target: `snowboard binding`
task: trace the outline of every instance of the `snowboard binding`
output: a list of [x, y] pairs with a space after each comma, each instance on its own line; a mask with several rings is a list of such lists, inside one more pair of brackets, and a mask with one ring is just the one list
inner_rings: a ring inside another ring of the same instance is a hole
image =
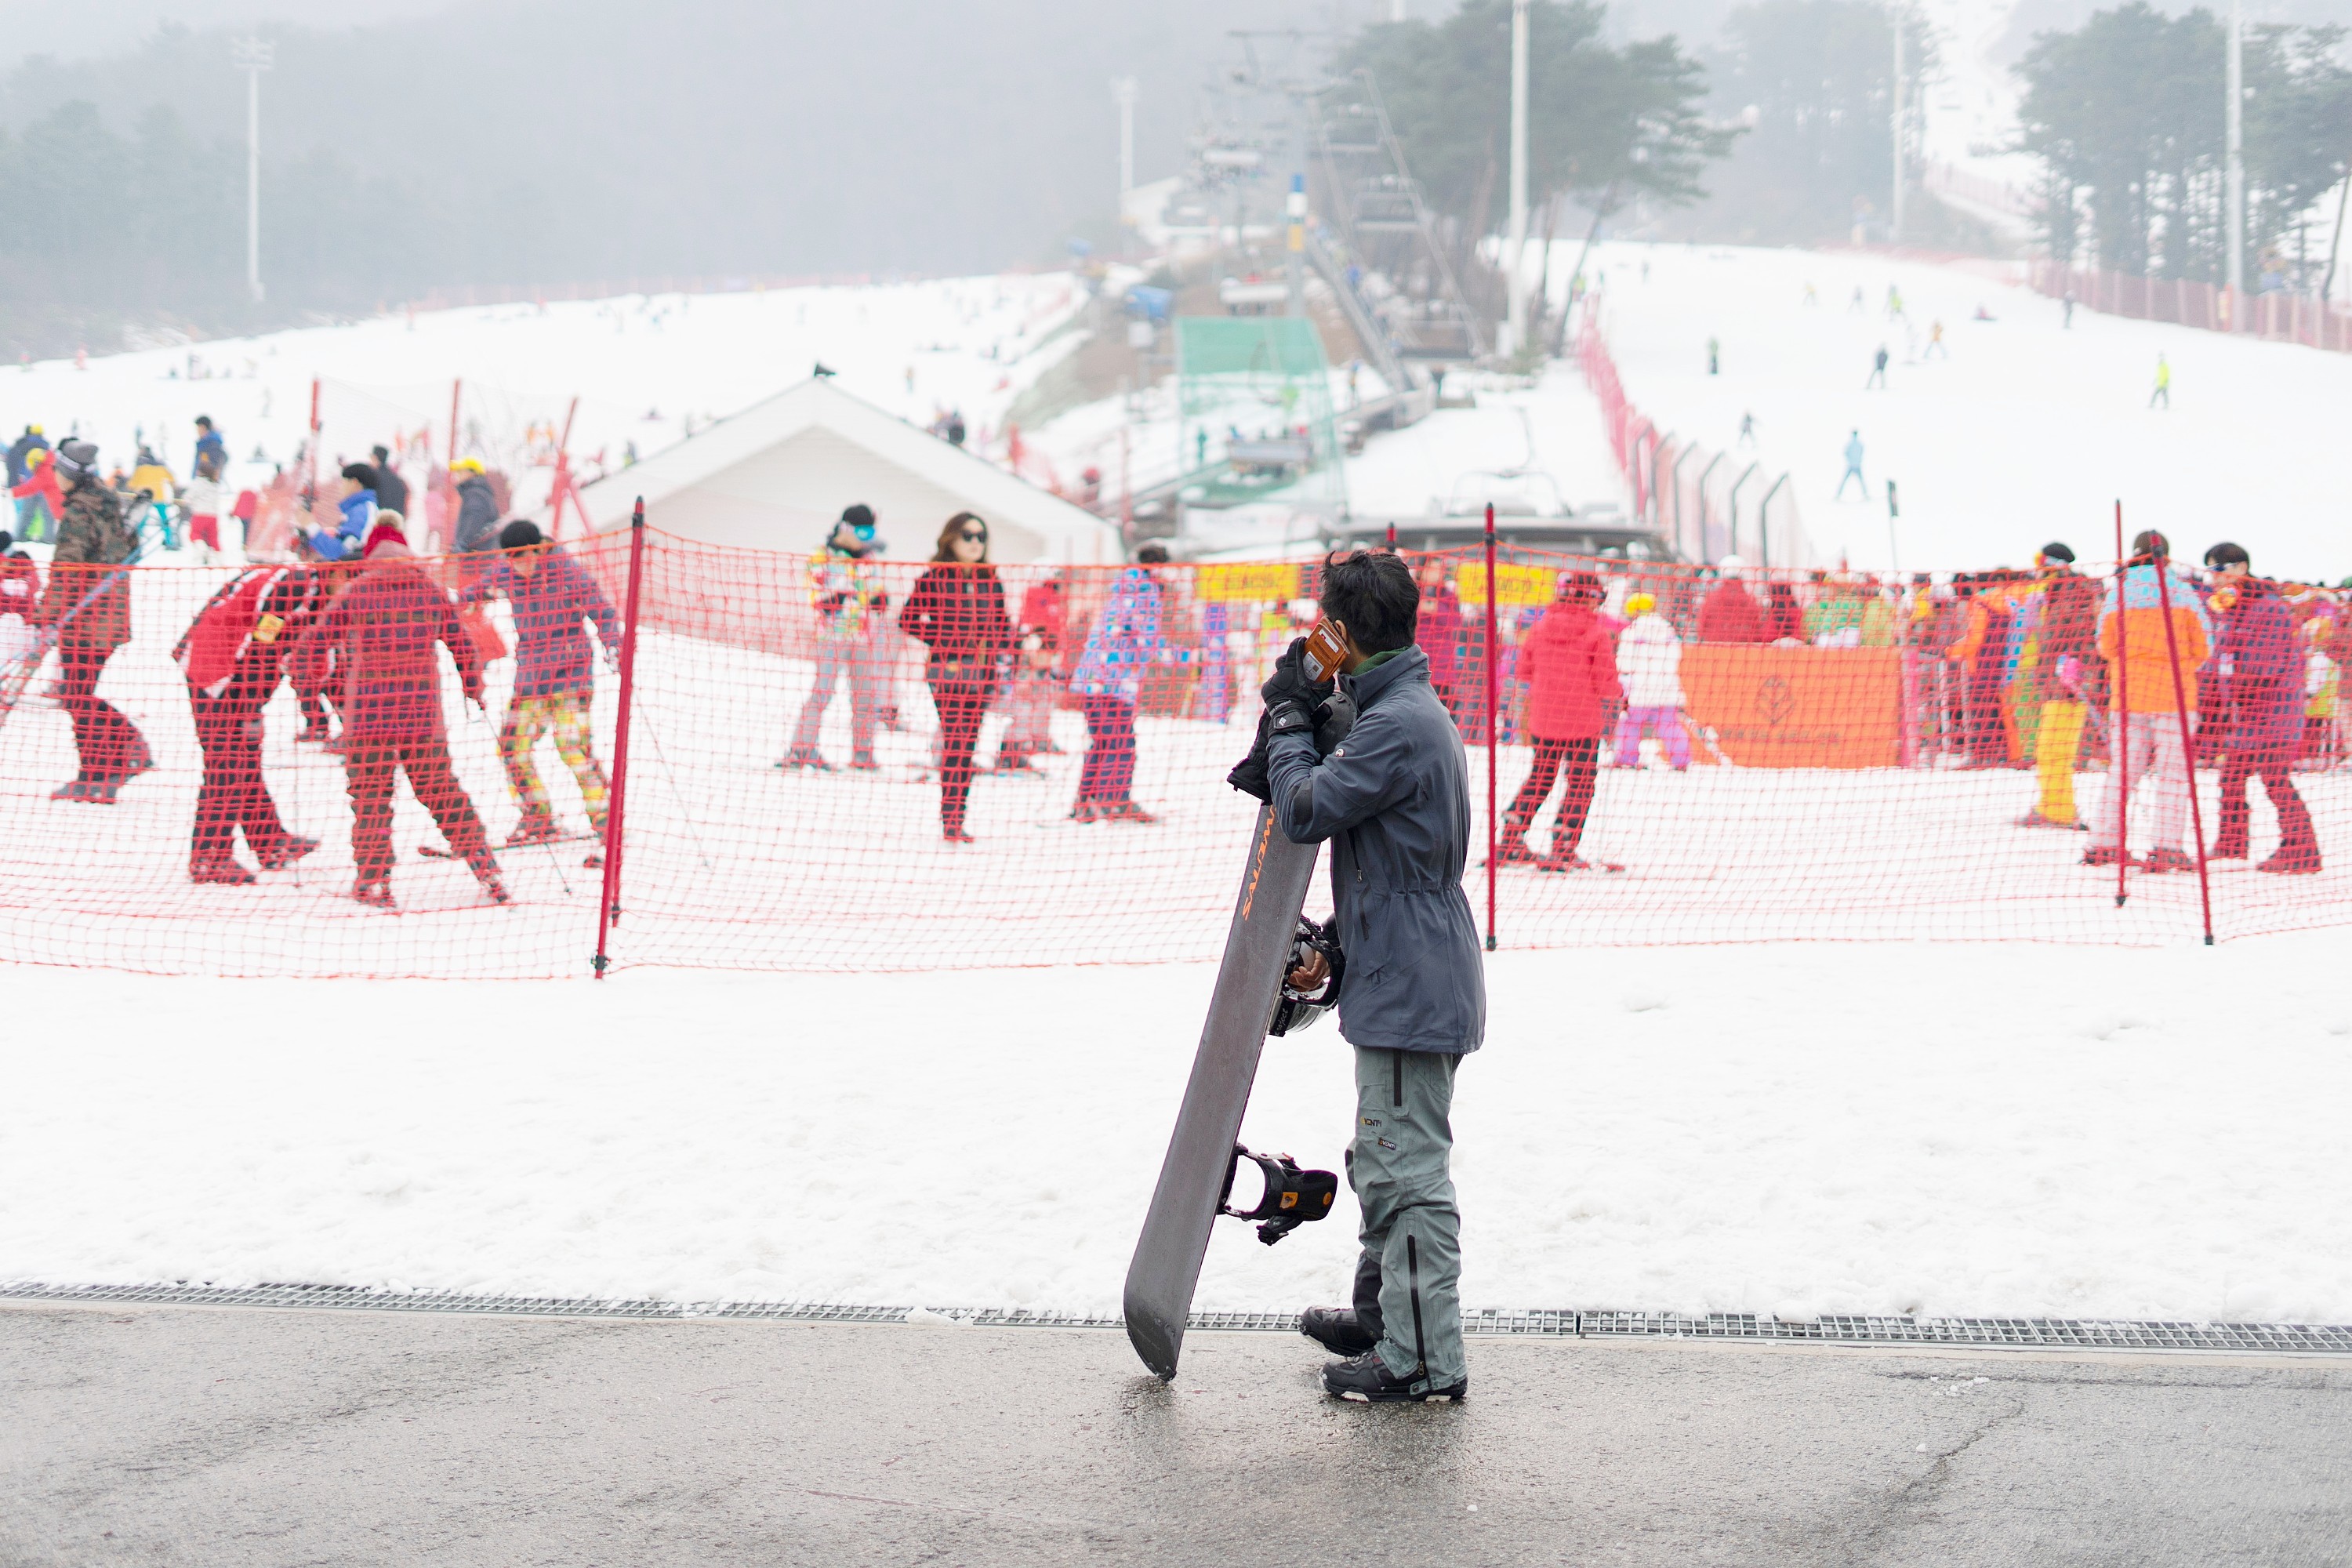
[[[1327, 1217], [1336, 1196], [1339, 1177], [1329, 1171], [1302, 1170], [1289, 1154], [1257, 1154], [1236, 1143], [1220, 1194], [1218, 1214], [1258, 1223], [1257, 1237], [1264, 1245], [1273, 1246], [1300, 1224]], [[1258, 1205], [1246, 1212], [1230, 1206], [1234, 1180], [1241, 1162], [1246, 1158], [1258, 1166], [1264, 1176], [1264, 1191]]]
[[[1299, 917], [1290, 952], [1284, 965], [1284, 979], [1267, 1031], [1269, 1036], [1279, 1037], [1311, 1025], [1335, 1005], [1345, 973], [1345, 958], [1333, 930], [1337, 921], [1319, 923], [1303, 915]], [[1323, 955], [1329, 973], [1322, 986], [1311, 994], [1294, 990], [1287, 978], [1290, 971], [1306, 963], [1312, 952]]]

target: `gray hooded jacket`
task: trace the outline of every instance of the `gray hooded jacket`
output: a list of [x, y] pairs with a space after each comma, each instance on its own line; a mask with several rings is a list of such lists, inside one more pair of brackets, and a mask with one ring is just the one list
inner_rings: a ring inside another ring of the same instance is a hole
[[1356, 1047], [1465, 1054], [1482, 1044], [1486, 1012], [1482, 952], [1463, 881], [1470, 829], [1467, 765], [1459, 734], [1430, 683], [1425, 652], [1410, 647], [1357, 675], [1341, 677], [1360, 710], [1353, 729], [1326, 759], [1304, 732], [1275, 735], [1268, 742], [1268, 779], [1281, 829], [1293, 843], [1332, 841], [1331, 878], [1339, 942], [1348, 963], [1338, 1005], [1341, 1035]]

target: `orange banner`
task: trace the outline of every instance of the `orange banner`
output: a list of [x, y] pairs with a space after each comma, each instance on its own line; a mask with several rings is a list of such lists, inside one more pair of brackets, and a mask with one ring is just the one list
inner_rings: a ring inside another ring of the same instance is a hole
[[1898, 650], [1695, 645], [1685, 647], [1679, 669], [1694, 731], [1712, 731], [1716, 746], [1734, 764], [1755, 767], [1855, 769], [1898, 765], [1901, 656]]

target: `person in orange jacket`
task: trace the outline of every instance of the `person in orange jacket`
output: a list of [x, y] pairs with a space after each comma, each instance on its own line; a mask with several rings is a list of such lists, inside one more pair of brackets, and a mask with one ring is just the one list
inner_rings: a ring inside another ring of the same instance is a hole
[[[2183, 708], [2192, 728], [2198, 701], [2198, 673], [2210, 654], [2210, 640], [2200, 587], [2172, 567], [2165, 536], [2149, 530], [2136, 536], [2119, 595], [2114, 583], [2107, 585], [2097, 631], [2097, 651], [2108, 664], [2112, 743], [2119, 750], [2098, 815], [2095, 843], [2082, 859], [2086, 866], [2112, 866], [2124, 859], [2149, 872], [2188, 871], [2197, 864], [2180, 847], [2189, 816], [2190, 766], [2183, 738]], [[2132, 860], [2123, 838], [2124, 803], [2135, 785], [2153, 778], [2147, 811], [2153, 842], [2145, 860]]]

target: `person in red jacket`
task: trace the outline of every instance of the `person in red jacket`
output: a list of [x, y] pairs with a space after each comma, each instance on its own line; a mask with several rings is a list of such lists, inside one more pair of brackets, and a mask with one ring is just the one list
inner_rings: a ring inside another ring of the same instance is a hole
[[1743, 581], [1744, 562], [1733, 554], [1721, 561], [1719, 581], [1701, 604], [1696, 625], [1696, 639], [1703, 643], [1757, 645], [1773, 640], [1767, 628], [1764, 612]]
[[236, 837], [240, 829], [263, 870], [281, 869], [317, 849], [318, 840], [287, 831], [266, 784], [262, 764], [263, 711], [279, 683], [284, 659], [323, 603], [319, 577], [307, 566], [254, 568], [235, 578], [206, 604], [173, 652], [186, 679], [203, 767], [191, 845], [189, 879], [199, 884], [247, 885], [257, 879], [236, 860]]
[[1456, 710], [1461, 664], [1460, 654], [1464, 617], [1457, 595], [1446, 580], [1447, 563], [1444, 558], [1433, 556], [1423, 559], [1417, 573], [1420, 598], [1415, 642], [1428, 657], [1431, 685], [1450, 714]]
[[[1532, 769], [1507, 811], [1496, 855], [1499, 864], [1533, 863], [1543, 870], [1566, 871], [1591, 868], [1577, 852], [1596, 785], [1598, 751], [1609, 707], [1622, 700], [1612, 640], [1595, 615], [1603, 594], [1600, 579], [1590, 572], [1563, 574], [1555, 603], [1526, 638], [1518, 656], [1529, 682], [1526, 725], [1536, 751]], [[1525, 844], [1525, 835], [1564, 767], [1567, 782], [1549, 854], [1539, 858]]]
[[926, 673], [941, 729], [940, 766], [942, 837], [950, 843], [972, 843], [964, 825], [973, 768], [973, 757], [982, 716], [997, 687], [997, 659], [1014, 641], [1003, 586], [994, 567], [986, 563], [989, 533], [984, 521], [968, 511], [953, 515], [941, 530], [932, 563], [917, 582], [898, 618], [901, 630], [929, 647]]
[[454, 773], [444, 732], [436, 641], [449, 649], [469, 700], [480, 703], [481, 670], [476, 642], [465, 630], [448, 596], [414, 561], [398, 525], [379, 520], [362, 542], [361, 568], [299, 640], [296, 661], [316, 671], [333, 649], [344, 674], [342, 717], [347, 787], [353, 805], [354, 900], [375, 907], [392, 909], [391, 795], [396, 776], [404, 771], [415, 797], [435, 816], [455, 858], [465, 860], [493, 902], [509, 901], [478, 814]]

